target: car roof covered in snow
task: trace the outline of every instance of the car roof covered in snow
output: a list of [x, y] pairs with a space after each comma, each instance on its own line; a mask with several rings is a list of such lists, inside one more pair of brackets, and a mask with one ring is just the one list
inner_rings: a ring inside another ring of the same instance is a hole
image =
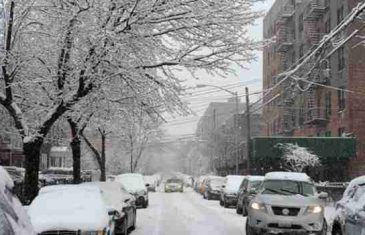
[[303, 173], [289, 172], [270, 172], [265, 175], [265, 180], [288, 180], [295, 181], [308, 182], [312, 182], [310, 178], [307, 174]]
[[249, 181], [262, 181], [266, 178], [264, 176], [247, 176]]
[[68, 185], [68, 187], [64, 186], [60, 187], [53, 187], [49, 190], [45, 190], [35, 198], [29, 207], [28, 214], [35, 229], [39, 234], [45, 231], [64, 230], [72, 230], [95, 231], [103, 230], [108, 225], [109, 219], [107, 207], [102, 197], [100, 190], [97, 186], [87, 185], [89, 186], [79, 185]]
[[350, 191], [353, 190], [354, 187], [365, 184], [365, 176], [360, 176], [356, 178], [355, 178], [352, 180], [350, 182], [343, 194], [343, 198], [347, 198], [347, 195], [348, 197]]

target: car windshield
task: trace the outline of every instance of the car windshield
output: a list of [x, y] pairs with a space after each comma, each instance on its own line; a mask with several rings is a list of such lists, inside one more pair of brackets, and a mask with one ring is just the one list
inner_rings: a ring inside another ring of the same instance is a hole
[[250, 181], [249, 184], [249, 188], [252, 190], [257, 190], [263, 182], [264, 181]]
[[176, 183], [180, 184], [183, 182], [179, 179], [169, 179], [165, 182], [168, 183]]
[[122, 184], [123, 187], [129, 192], [135, 192], [145, 190], [145, 185], [142, 177], [141, 177], [137, 175], [123, 175], [116, 178], [116, 181]]
[[299, 194], [305, 196], [313, 196], [315, 192], [314, 186], [312, 184], [305, 182], [286, 180], [267, 180], [263, 182], [263, 183], [261, 191], [262, 194], [270, 194], [291, 195], [295, 195]]
[[219, 187], [223, 185], [224, 181], [224, 179], [213, 179], [210, 181], [210, 185], [214, 187]]

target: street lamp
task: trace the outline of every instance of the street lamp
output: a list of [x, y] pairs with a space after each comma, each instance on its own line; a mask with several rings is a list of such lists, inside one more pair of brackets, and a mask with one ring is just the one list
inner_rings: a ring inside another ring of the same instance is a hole
[[[234, 96], [235, 98], [235, 113], [237, 116], [238, 119], [239, 109], [239, 103], [238, 92], [234, 92], [229, 90], [215, 85], [203, 84], [199, 84], [195, 87], [197, 88], [212, 87], [213, 87], [226, 92]], [[235, 170], [237, 176], [239, 173], [239, 162], [238, 149], [236, 149], [235, 154], [235, 164], [236, 169]], [[237, 130], [235, 129], [235, 146], [237, 147], [238, 140], [237, 134]]]

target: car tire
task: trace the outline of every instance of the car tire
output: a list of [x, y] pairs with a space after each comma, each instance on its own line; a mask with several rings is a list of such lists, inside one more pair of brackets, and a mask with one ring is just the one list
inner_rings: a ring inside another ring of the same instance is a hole
[[143, 203], [142, 207], [145, 208], [149, 207], [148, 206], [148, 200], [145, 200]]
[[220, 198], [220, 203], [219, 201], [220, 206], [223, 206], [223, 202]]
[[245, 228], [246, 227], [245, 231], [246, 229], [246, 235], [256, 235], [257, 234], [253, 228], [249, 225], [248, 220], [247, 218], [246, 224]]
[[242, 210], [242, 216], [244, 217], [248, 216], [248, 214], [247, 209], [245, 205], [243, 205]]
[[343, 235], [342, 231], [340, 226], [336, 224], [335, 223], [332, 229], [331, 235]]
[[225, 199], [223, 203], [224, 207], [224, 208], [228, 208], [229, 206], [228, 202], [227, 204]]
[[131, 225], [130, 231], [131, 231], [135, 230], [136, 226], [136, 222], [137, 216], [136, 215], [137, 211], [135, 209], [134, 213], [134, 217], [132, 227]]
[[238, 214], [242, 214], [243, 210], [242, 207], [240, 207], [237, 203], [236, 210], [237, 215]]

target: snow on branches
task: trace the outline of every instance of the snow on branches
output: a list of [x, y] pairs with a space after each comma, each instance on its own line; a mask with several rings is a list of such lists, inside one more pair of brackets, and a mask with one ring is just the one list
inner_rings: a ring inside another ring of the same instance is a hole
[[289, 143], [280, 143], [282, 144], [277, 144], [276, 147], [282, 149], [283, 151], [282, 161], [287, 170], [294, 172], [302, 172], [308, 167], [316, 167], [321, 165], [320, 161], [318, 156], [310, 152], [307, 148], [303, 147], [298, 146], [300, 145]]

